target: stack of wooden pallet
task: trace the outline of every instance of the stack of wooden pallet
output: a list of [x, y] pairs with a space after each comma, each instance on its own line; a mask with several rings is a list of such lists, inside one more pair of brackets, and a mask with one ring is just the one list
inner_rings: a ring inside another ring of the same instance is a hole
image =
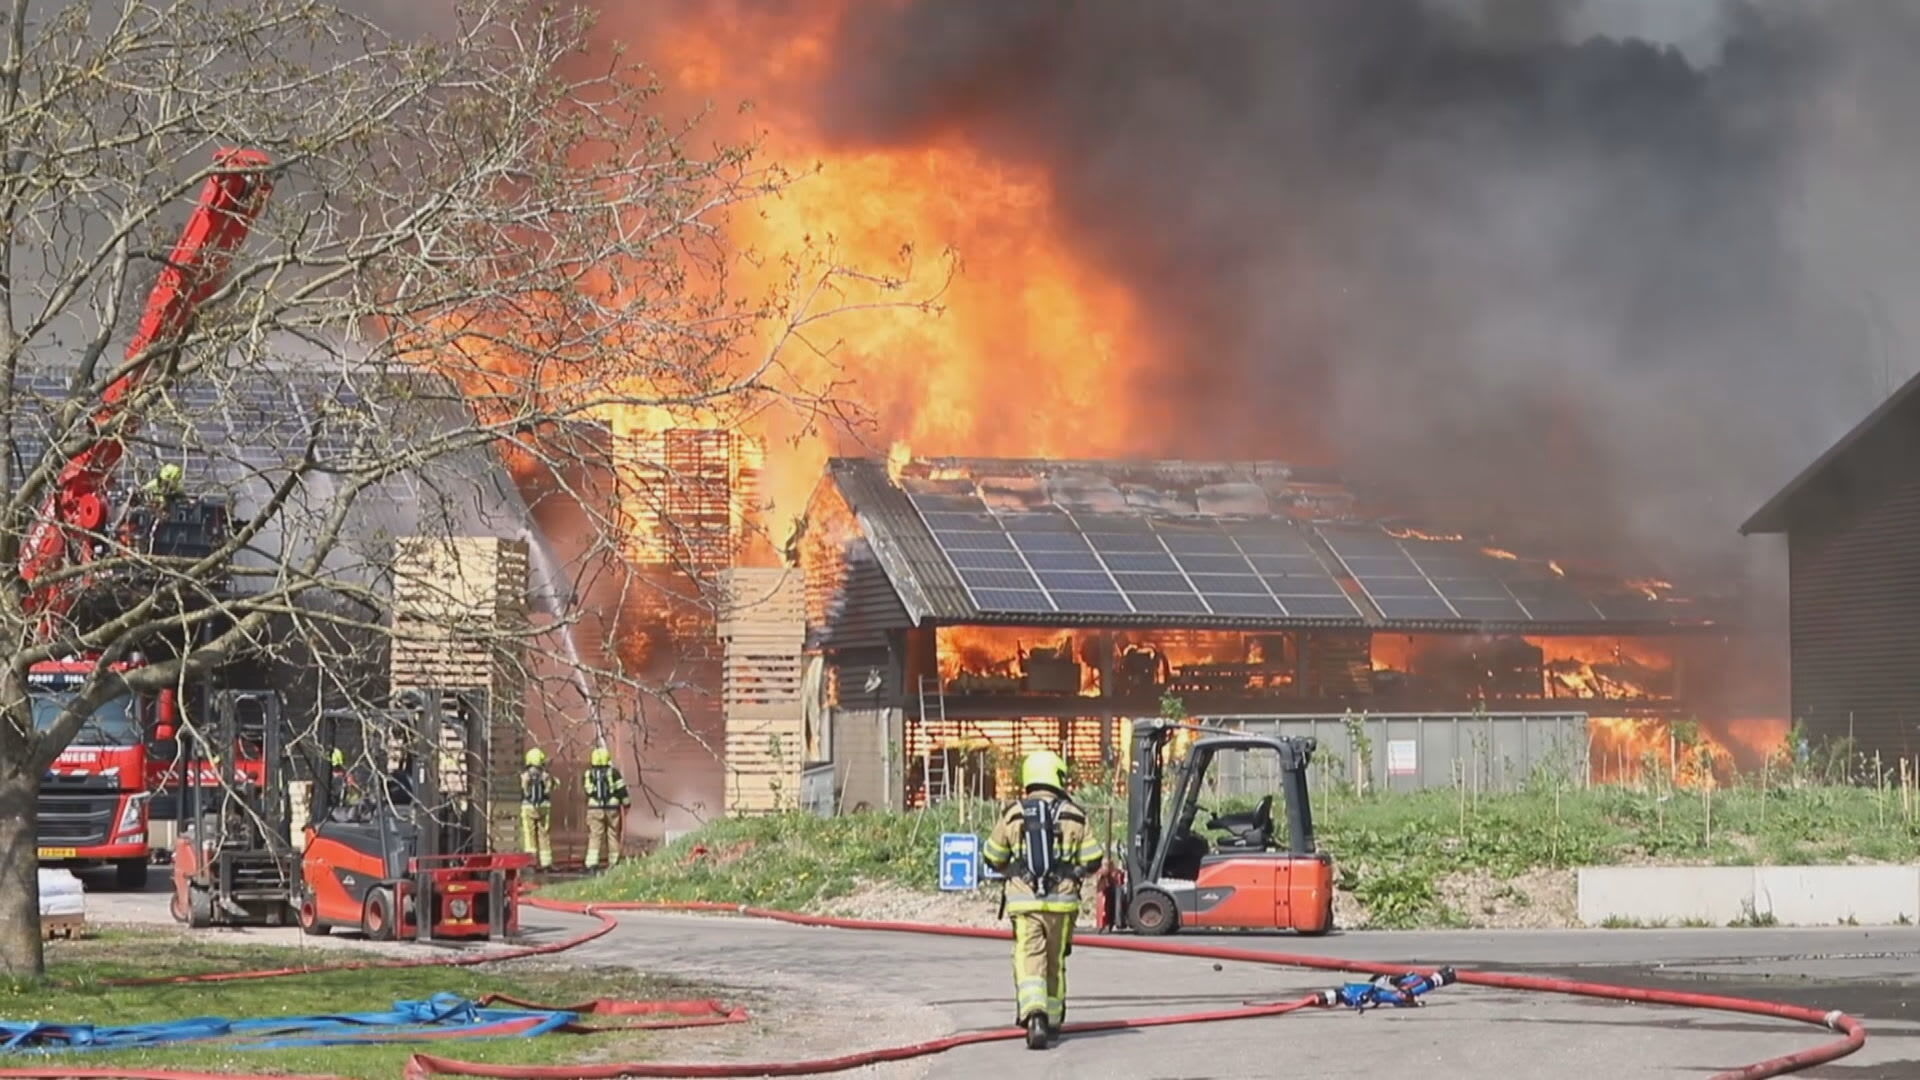
[[737, 569], [726, 572], [718, 632], [723, 645], [723, 705], [725, 714], [726, 798], [731, 814], [768, 813], [797, 807], [802, 767], [816, 754], [805, 729], [802, 699], [803, 579], [798, 569]]
[[394, 601], [390, 680], [392, 689], [432, 689], [443, 693], [442, 710], [454, 710], [456, 695], [482, 701], [487, 714], [486, 776], [477, 785], [467, 776], [468, 794], [486, 804], [489, 837], [496, 850], [514, 850], [517, 825], [518, 771], [524, 746], [525, 636], [528, 618], [529, 552], [526, 542], [492, 537], [407, 537], [397, 540], [394, 563]]

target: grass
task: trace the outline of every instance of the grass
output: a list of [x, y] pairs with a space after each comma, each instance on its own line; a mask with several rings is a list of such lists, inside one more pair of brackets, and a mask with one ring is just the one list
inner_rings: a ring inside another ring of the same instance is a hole
[[[1334, 855], [1341, 885], [1365, 905], [1374, 926], [1405, 928], [1459, 925], [1462, 916], [1447, 906], [1439, 880], [1455, 871], [1482, 871], [1507, 879], [1530, 870], [1645, 862], [1720, 865], [1836, 863], [1852, 858], [1886, 862], [1920, 862], [1920, 802], [1907, 809], [1896, 790], [1832, 785], [1728, 787], [1710, 795], [1684, 789], [1572, 788], [1543, 784], [1526, 791], [1469, 798], [1454, 790], [1366, 795], [1335, 791], [1316, 794], [1315, 808], [1319, 845]], [[863, 879], [934, 890], [934, 852], [940, 832], [983, 831], [993, 811], [982, 804], [951, 802], [924, 812], [857, 814], [827, 820], [799, 814], [718, 821], [644, 859], [634, 860], [598, 878], [553, 891], [577, 899], [712, 900], [801, 910], [847, 894]], [[1220, 810], [1240, 809], [1251, 800], [1202, 798], [1202, 803]], [[1095, 831], [1105, 833], [1106, 805], [1088, 800]]]
[[[55, 1021], [101, 1024], [131, 1024], [202, 1016], [261, 1017], [383, 1010], [396, 1000], [425, 998], [441, 991], [473, 998], [491, 992], [561, 1005], [593, 997], [649, 998], [705, 996], [686, 987], [621, 969], [538, 969], [519, 963], [492, 969], [425, 969], [324, 972], [270, 980], [149, 987], [115, 987], [102, 984], [120, 978], [238, 969], [339, 963], [366, 955], [349, 951], [207, 944], [168, 933], [105, 931], [89, 939], [49, 943], [47, 982], [0, 984], [0, 1017], [15, 1021]], [[65, 1055], [76, 1064], [215, 1071], [291, 1072], [386, 1080], [399, 1075], [405, 1058], [424, 1047], [400, 1045], [251, 1050], [216, 1045]], [[631, 1060], [646, 1056], [647, 1032], [616, 1032], [586, 1035], [553, 1035], [535, 1039], [458, 1040], [435, 1043], [433, 1053], [469, 1060], [503, 1064], [551, 1064], [582, 1059]]]

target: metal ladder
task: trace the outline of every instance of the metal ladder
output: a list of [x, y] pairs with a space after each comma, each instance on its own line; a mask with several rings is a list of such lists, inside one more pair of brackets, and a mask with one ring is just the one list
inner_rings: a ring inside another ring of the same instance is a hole
[[919, 699], [922, 734], [926, 741], [923, 773], [924, 805], [931, 807], [951, 795], [950, 756], [935, 739], [936, 729], [943, 740], [946, 734], [947, 721], [943, 685], [937, 676], [931, 677], [922, 675], [919, 680]]

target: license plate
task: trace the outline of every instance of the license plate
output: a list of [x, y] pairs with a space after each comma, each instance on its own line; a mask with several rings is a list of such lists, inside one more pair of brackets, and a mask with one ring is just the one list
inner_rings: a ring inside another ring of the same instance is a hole
[[54, 848], [42, 847], [38, 849], [38, 859], [72, 859], [77, 857], [77, 850], [73, 848]]

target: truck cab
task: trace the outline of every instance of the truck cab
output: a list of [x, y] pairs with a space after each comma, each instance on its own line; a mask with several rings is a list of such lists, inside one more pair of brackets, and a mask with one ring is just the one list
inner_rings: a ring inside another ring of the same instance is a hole
[[[97, 705], [72, 741], [42, 777], [36, 814], [38, 857], [43, 864], [83, 867], [111, 865], [119, 888], [139, 889], [146, 883], [150, 855], [147, 774], [150, 703], [123, 692]], [[37, 730], [49, 730], [58, 720], [92, 670], [92, 665], [52, 663], [36, 666], [29, 678], [31, 708]]]

